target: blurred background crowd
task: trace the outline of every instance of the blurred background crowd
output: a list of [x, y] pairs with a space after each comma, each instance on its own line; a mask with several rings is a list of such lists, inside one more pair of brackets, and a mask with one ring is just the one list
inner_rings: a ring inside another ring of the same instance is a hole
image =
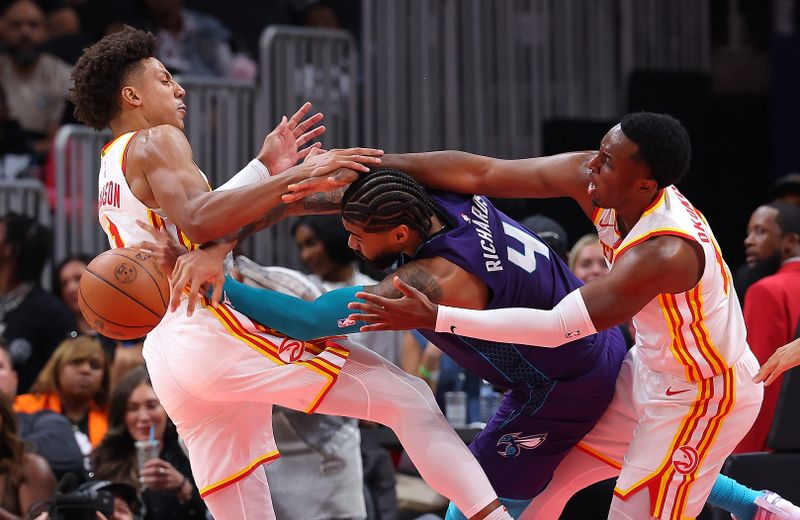
[[[328, 115], [325, 146], [376, 145], [393, 152], [457, 148], [509, 158], [595, 148], [603, 134], [624, 112], [643, 109], [672, 113], [684, 123], [693, 139], [692, 173], [680, 187], [711, 222], [732, 271], [747, 323], [749, 343], [760, 361], [800, 333], [800, 177], [795, 125], [799, 115], [800, 2], [789, 0], [558, 1], [346, 0], [226, 0], [5, 0], [0, 3], [0, 463], [0, 518], [34, 518], [51, 506], [58, 481], [62, 493], [76, 488], [89, 499], [104, 489], [116, 499], [114, 518], [206, 518], [181, 441], [154, 393], [142, 362], [142, 340], [119, 342], [100, 336], [79, 312], [77, 288], [84, 268], [103, 247], [94, 205], [97, 146], [84, 155], [70, 140], [77, 134], [68, 95], [71, 68], [85, 47], [127, 24], [152, 31], [158, 38], [157, 56], [188, 88], [189, 121], [208, 127], [228, 110], [220, 93], [245, 88], [258, 115], [230, 123], [240, 129], [229, 142], [224, 132], [187, 125], [188, 138], [206, 155], [196, 160], [212, 179], [226, 179], [252, 156], [252, 147], [281, 116], [309, 98]], [[371, 424], [275, 409], [275, 432], [283, 457], [267, 469], [278, 519], [395, 519], [442, 512], [445, 501], [426, 489], [393, 438]], [[347, 236], [337, 217], [310, 217], [288, 222], [264, 242], [250, 242], [235, 265], [244, 282], [270, 287], [275, 279], [289, 280], [292, 293], [309, 298], [338, 287], [367, 283], [383, 275], [360, 264], [347, 246]], [[467, 393], [467, 423], [477, 428], [496, 399], [493, 388], [469, 374], [416, 333], [377, 332], [356, 339], [431, 385], [443, 409], [446, 392]], [[608, 272], [590, 222], [564, 201], [505, 201], [497, 205], [541, 236], [584, 282]], [[788, 395], [780, 383], [768, 387], [761, 415], [737, 452], [772, 452], [770, 431], [783, 409], [797, 406], [800, 395]], [[577, 497], [563, 517], [587, 519], [606, 510], [610, 495], [606, 484]], [[282, 34], [310, 41], [288, 70], [273, 53]], [[315, 49], [334, 37], [349, 48], [340, 60], [315, 61]], [[138, 462], [135, 441], [158, 440], [158, 457]], [[627, 323], [620, 327], [631, 345], [636, 331]], [[800, 440], [780, 450], [800, 453]], [[26, 203], [31, 185], [40, 202]], [[319, 493], [297, 495], [313, 486]], [[268, 38], [265, 29], [283, 28]], [[273, 270], [273, 263], [296, 271]]]

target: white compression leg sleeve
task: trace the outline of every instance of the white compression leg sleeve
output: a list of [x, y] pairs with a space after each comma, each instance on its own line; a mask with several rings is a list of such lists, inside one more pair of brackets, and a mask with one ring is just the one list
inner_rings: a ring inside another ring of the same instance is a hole
[[262, 180], [269, 178], [270, 174], [268, 169], [259, 159], [252, 159], [246, 166], [214, 191], [221, 191], [234, 189], [250, 185]]
[[619, 475], [619, 470], [603, 462], [579, 449], [573, 448], [558, 466], [549, 484], [540, 494], [536, 496], [520, 517], [519, 520], [558, 520], [566, 504], [575, 493], [592, 484]]
[[[354, 417], [375, 421], [390, 427], [395, 433], [425, 481], [438, 492], [453, 501], [468, 518], [475, 514], [497, 497], [482, 469], [470, 451], [445, 419], [437, 405], [429, 388], [421, 379], [411, 376], [370, 350], [348, 341], [344, 346], [352, 351], [332, 389], [316, 411], [319, 413]], [[506, 514], [503, 518], [512, 518]]]
[[272, 520], [276, 518], [273, 510], [268, 483], [263, 467], [258, 467], [248, 476], [208, 495], [204, 500], [215, 520]]
[[451, 307], [439, 305], [435, 332], [446, 332], [493, 341], [549, 347], [556, 347], [597, 332], [593, 324], [579, 288], [564, 297], [552, 310], [545, 310], [526, 308], [508, 308], [485, 310], [477, 310]]

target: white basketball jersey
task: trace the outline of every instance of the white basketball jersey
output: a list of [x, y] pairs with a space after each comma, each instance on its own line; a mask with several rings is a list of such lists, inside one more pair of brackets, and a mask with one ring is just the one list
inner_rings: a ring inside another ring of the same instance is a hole
[[[112, 248], [125, 247], [131, 244], [143, 241], [153, 241], [153, 237], [136, 223], [141, 222], [166, 231], [189, 251], [198, 247], [190, 241], [183, 232], [165, 218], [159, 210], [150, 209], [135, 197], [130, 188], [125, 177], [126, 153], [129, 144], [137, 132], [130, 132], [119, 136], [104, 147], [101, 156], [99, 179], [99, 198], [98, 209], [100, 224], [107, 235]], [[205, 179], [204, 173], [197, 171]]]
[[693, 382], [719, 375], [735, 364], [749, 347], [746, 342], [746, 329], [738, 300], [731, 282], [732, 277], [706, 220], [674, 186], [668, 186], [644, 212], [625, 238], [621, 238], [617, 228], [616, 213], [614, 209], [598, 209], [593, 216], [606, 260], [613, 269], [613, 262], [632, 247], [654, 236], [673, 235], [697, 242], [702, 248], [705, 258], [705, 266], [699, 283], [690, 291], [674, 294], [662, 294], [655, 298], [633, 317], [640, 359], [653, 370], [670, 373]]

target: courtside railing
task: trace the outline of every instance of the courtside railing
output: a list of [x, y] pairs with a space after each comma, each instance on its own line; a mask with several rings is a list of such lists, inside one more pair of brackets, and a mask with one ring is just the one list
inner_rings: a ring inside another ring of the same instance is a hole
[[[0, 180], [0, 216], [12, 212], [36, 218], [42, 225], [50, 227], [52, 222], [46, 187], [39, 181], [34, 179], [16, 179], [14, 180]], [[52, 257], [47, 263], [43, 271], [41, 282], [45, 288], [50, 289], [52, 279], [51, 272], [53, 261]]]
[[[315, 110], [325, 114], [324, 123], [327, 129], [321, 140], [326, 149], [360, 145], [358, 107], [358, 53], [352, 36], [345, 31], [277, 26], [270, 26], [262, 33], [260, 44], [260, 80], [258, 88], [258, 126], [261, 130], [260, 140], [285, 115], [291, 115], [304, 101], [312, 101]], [[301, 265], [291, 234], [292, 218], [259, 233], [253, 241], [254, 258], [264, 265], [278, 265], [299, 269]]]
[[67, 125], [60, 128], [56, 134], [54, 146], [55, 162], [55, 186], [56, 194], [54, 220], [54, 231], [55, 237], [54, 258], [57, 262], [70, 255], [78, 253], [96, 254], [108, 248], [108, 239], [98, 223], [98, 179], [101, 149], [111, 138], [110, 131], [98, 132], [88, 127], [80, 125]]
[[45, 187], [40, 181], [33, 179], [18, 179], [14, 180], [0, 180], [0, 216], [11, 212], [34, 217], [42, 224], [49, 227], [51, 223], [51, 217], [50, 208], [47, 201], [47, 193]]

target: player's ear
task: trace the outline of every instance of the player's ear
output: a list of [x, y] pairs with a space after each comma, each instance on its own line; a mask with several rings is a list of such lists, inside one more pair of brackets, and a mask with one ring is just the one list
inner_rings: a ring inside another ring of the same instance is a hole
[[658, 190], [658, 183], [654, 179], [650, 178], [648, 179], [643, 179], [640, 183], [639, 190], [644, 193], [652, 193]]
[[395, 227], [393, 231], [393, 235], [397, 243], [404, 243], [408, 241], [410, 237], [411, 230], [406, 224], [402, 224]]
[[139, 94], [136, 88], [132, 86], [124, 86], [121, 91], [122, 101], [132, 106], [140, 106], [142, 102]]

